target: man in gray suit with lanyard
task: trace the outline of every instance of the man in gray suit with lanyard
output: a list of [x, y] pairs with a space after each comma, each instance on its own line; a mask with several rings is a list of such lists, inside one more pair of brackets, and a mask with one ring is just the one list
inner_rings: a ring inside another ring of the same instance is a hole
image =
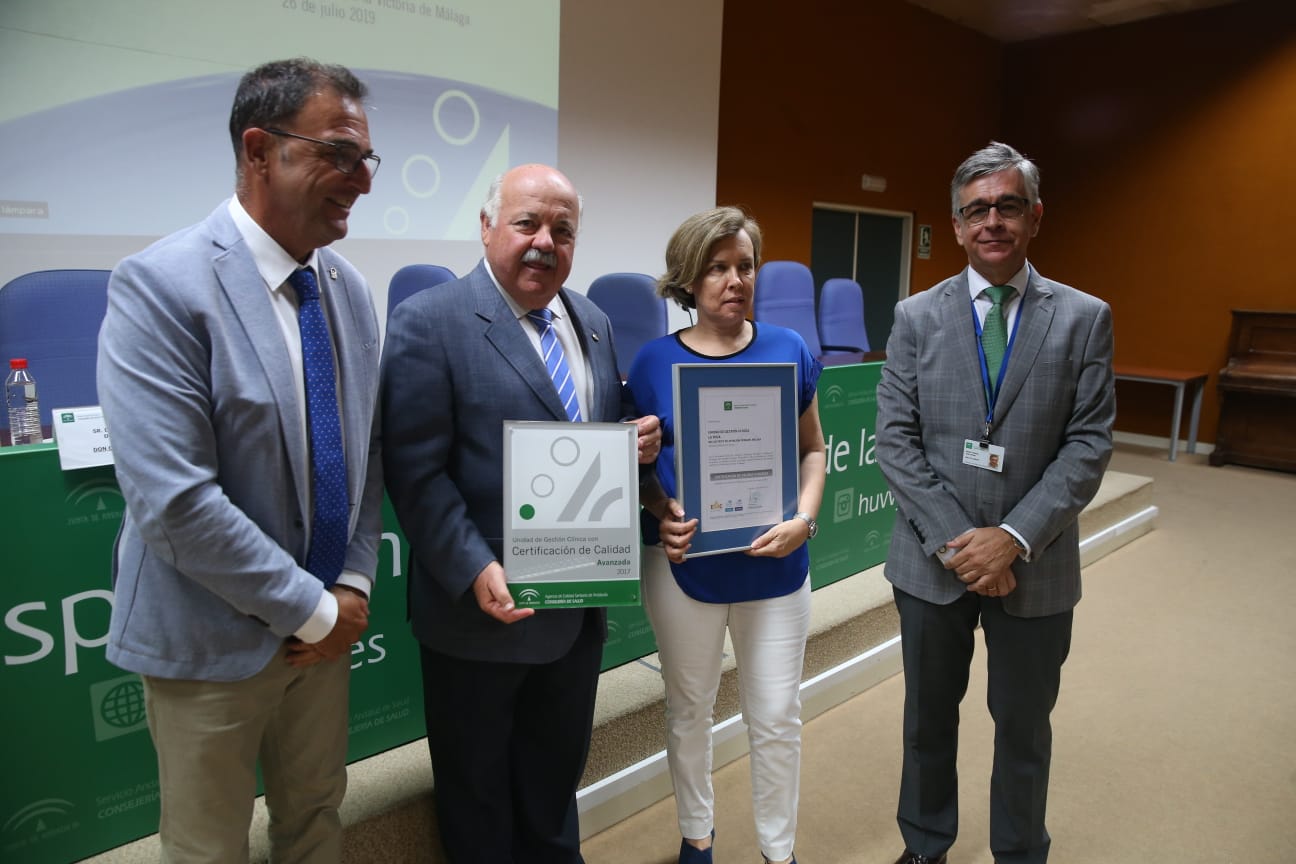
[[1050, 715], [1059, 691], [1061, 668], [1070, 646], [1073, 609], [1081, 597], [1077, 516], [1097, 491], [1110, 455], [1115, 406], [1112, 367], [1112, 321], [1107, 303], [1040, 275], [1027, 260], [1027, 248], [1042, 219], [1038, 169], [1007, 144], [991, 143], [960, 165], [951, 184], [953, 230], [969, 261], [965, 271], [898, 304], [878, 393], [877, 456], [900, 508], [885, 569], [900, 614], [905, 681], [903, 768], [897, 819], [907, 848], [896, 864], [943, 864], [958, 828], [956, 761], [960, 702], [966, 692], [977, 624], [983, 628], [988, 656], [988, 704], [996, 726], [990, 793], [990, 845], [996, 864], [1042, 864], [1049, 854], [1045, 810], [1051, 751]]
[[[508, 420], [616, 422], [631, 414], [619, 377], [608, 319], [592, 302], [562, 286], [570, 271], [580, 217], [581, 201], [567, 177], [549, 166], [524, 164], [494, 181], [480, 216], [484, 258], [467, 277], [419, 292], [397, 306], [389, 322], [381, 376], [387, 489], [410, 547], [410, 617], [421, 648], [428, 735], [441, 840], [451, 864], [577, 864], [581, 862], [575, 794], [587, 754], [606, 622], [602, 609], [517, 609], [511, 601], [503, 568], [503, 423]], [[657, 417], [639, 419], [639, 461], [652, 462], [661, 444]]]
[[245, 862], [259, 760], [270, 814], [271, 858], [277, 862], [339, 862], [341, 855], [340, 803], [345, 792], [350, 648], [368, 624], [367, 600], [377, 564], [382, 488], [375, 422], [379, 351], [378, 323], [367, 285], [353, 266], [325, 246], [346, 235], [349, 209], [369, 188], [378, 160], [370, 146], [362, 83], [343, 68], [302, 59], [268, 63], [246, 74], [239, 83], [229, 123], [236, 160], [236, 194], [202, 221], [121, 262], [112, 274], [99, 346], [98, 385], [126, 510], [113, 561], [114, 599], [107, 654], [113, 664], [142, 674], [149, 726], [159, 758], [162, 858], [168, 862]]

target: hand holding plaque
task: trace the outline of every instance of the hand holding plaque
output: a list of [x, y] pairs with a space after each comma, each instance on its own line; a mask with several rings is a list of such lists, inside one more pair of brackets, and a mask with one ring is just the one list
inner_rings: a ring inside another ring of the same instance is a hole
[[680, 500], [685, 512], [700, 520], [686, 557], [749, 550], [755, 540], [794, 514], [797, 505], [799, 460], [796, 367], [793, 363], [755, 364], [675, 364], [674, 407], [676, 422], [676, 471]]

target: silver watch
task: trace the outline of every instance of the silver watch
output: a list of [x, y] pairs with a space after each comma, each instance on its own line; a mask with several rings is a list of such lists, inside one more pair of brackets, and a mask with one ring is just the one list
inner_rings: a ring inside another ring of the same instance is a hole
[[817, 521], [806, 512], [796, 512], [793, 517], [803, 520], [807, 525], [809, 529], [808, 539], [812, 539], [816, 537], [819, 529]]

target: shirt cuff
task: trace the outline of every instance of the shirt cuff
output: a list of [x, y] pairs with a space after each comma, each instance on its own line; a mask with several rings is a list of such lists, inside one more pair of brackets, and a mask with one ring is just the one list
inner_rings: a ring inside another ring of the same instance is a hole
[[1017, 544], [1020, 548], [1020, 557], [1027, 562], [1031, 562], [1031, 548], [1029, 543], [1015, 530], [1007, 524], [1000, 524], [998, 527], [1010, 534], [1016, 540]]
[[357, 571], [344, 570], [340, 575], [336, 584], [351, 588], [362, 594], [367, 600], [371, 595], [373, 582], [370, 578]]
[[338, 607], [337, 600], [329, 590], [323, 590], [319, 601], [315, 610], [307, 620], [293, 635], [305, 644], [313, 644], [320, 641], [328, 635], [336, 624], [338, 613]]

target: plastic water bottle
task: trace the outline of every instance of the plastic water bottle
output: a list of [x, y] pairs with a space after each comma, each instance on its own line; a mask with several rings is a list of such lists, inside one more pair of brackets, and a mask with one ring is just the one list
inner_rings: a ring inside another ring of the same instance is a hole
[[17, 358], [10, 361], [10, 371], [5, 385], [11, 443], [15, 445], [24, 444], [41, 443], [43, 439], [40, 423], [40, 413], [35, 380], [28, 371], [26, 358]]

